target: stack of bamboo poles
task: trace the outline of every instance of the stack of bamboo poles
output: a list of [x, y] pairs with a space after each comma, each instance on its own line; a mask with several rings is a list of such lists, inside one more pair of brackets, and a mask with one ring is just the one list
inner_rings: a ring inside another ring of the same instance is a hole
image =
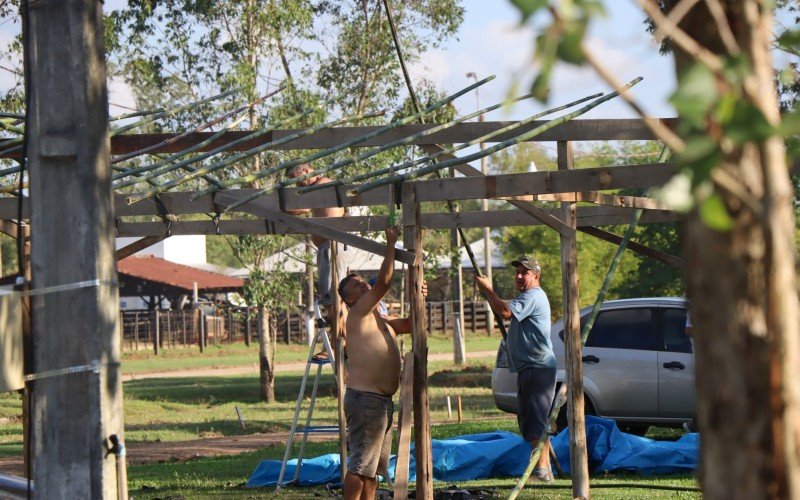
[[[284, 85], [253, 101], [247, 102], [160, 142], [139, 150], [111, 158], [114, 190], [136, 190], [125, 199], [129, 205], [193, 182], [204, 182], [206, 187], [194, 190], [192, 199], [234, 187], [258, 187], [257, 191], [226, 207], [224, 211], [229, 212], [245, 203], [295, 185], [312, 176], [337, 173], [340, 178], [330, 183], [297, 188], [300, 194], [319, 189], [328, 189], [345, 184], [352, 185], [347, 194], [355, 196], [378, 187], [414, 179], [487, 156], [530, 139], [560, 124], [570, 120], [617, 96], [617, 91], [606, 95], [597, 94], [546, 110], [465, 143], [407, 161], [347, 177], [344, 168], [354, 165], [369, 166], [368, 161], [381, 153], [398, 148], [405, 148], [422, 138], [502, 107], [505, 103], [495, 104], [390, 142], [382, 146], [369, 148], [359, 153], [336, 159], [337, 153], [402, 126], [419, 121], [463, 95], [492, 80], [492, 76], [474, 83], [414, 114], [394, 120], [365, 134], [332, 147], [286, 160], [237, 177], [228, 175], [223, 179], [215, 178], [214, 174], [258, 156], [268, 150], [337, 126], [360, 123], [381, 114], [362, 114], [334, 119], [327, 122], [297, 130], [290, 134], [231, 155], [233, 147], [288, 127], [335, 103], [333, 99], [310, 107], [205, 152], [200, 151], [241, 125], [253, 107], [261, 104], [285, 89]], [[180, 106], [128, 113], [110, 118], [111, 136], [140, 130], [157, 122], [223, 99], [236, 100], [236, 89]], [[24, 116], [0, 112], [0, 155], [8, 155], [21, 150], [24, 134]], [[16, 194], [27, 185], [18, 178], [21, 166], [0, 169], [0, 193]], [[217, 128], [215, 132], [201, 142], [169, 155], [153, 153], [194, 133]], [[488, 142], [502, 135], [510, 138], [478, 152], [457, 159], [444, 159], [453, 153], [483, 142]], [[292, 179], [275, 180], [295, 166], [314, 162], [314, 172]], [[535, 120], [579, 105], [583, 106], [531, 130], [522, 132]], [[124, 120], [134, 120], [118, 128], [113, 125]], [[638, 78], [625, 86], [625, 91], [642, 79]], [[511, 100], [518, 101], [531, 97], [527, 95]], [[265, 188], [258, 185], [265, 180], [269, 183]]]

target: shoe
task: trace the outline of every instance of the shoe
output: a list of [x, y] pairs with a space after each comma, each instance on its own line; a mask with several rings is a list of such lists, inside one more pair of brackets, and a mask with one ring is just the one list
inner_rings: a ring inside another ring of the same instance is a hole
[[552, 472], [548, 469], [538, 467], [534, 468], [529, 480], [535, 482], [551, 483], [553, 480]]

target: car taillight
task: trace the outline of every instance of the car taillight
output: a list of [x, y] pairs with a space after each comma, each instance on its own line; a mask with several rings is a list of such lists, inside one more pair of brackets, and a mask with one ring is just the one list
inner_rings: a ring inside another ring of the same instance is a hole
[[496, 363], [496, 368], [507, 368], [509, 367], [508, 363], [507, 354], [505, 346], [505, 341], [501, 341], [498, 350], [497, 354]]

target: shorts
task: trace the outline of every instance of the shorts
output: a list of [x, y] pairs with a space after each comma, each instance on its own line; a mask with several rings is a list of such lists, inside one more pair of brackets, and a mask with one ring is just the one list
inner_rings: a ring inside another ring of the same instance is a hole
[[555, 394], [556, 368], [527, 368], [522, 370], [517, 374], [518, 396], [519, 409], [518, 414], [518, 423], [522, 437], [527, 442], [539, 439], [549, 424], [549, 416]]
[[392, 397], [374, 393], [359, 391], [348, 388], [345, 394], [344, 405], [347, 428], [347, 437], [349, 452], [347, 471], [365, 477], [374, 478], [379, 474], [386, 477], [388, 473], [388, 467], [392, 444], [392, 423], [394, 407]]

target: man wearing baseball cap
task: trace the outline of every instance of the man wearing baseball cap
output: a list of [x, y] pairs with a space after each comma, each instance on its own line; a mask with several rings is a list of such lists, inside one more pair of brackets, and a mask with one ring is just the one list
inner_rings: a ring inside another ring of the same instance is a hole
[[[510, 372], [517, 373], [519, 411], [518, 422], [522, 436], [534, 449], [548, 424], [549, 414], [555, 391], [556, 373], [556, 363], [550, 337], [551, 316], [548, 298], [540, 286], [541, 268], [539, 262], [530, 257], [524, 256], [510, 263], [515, 269], [515, 286], [520, 293], [516, 298], [507, 303], [495, 293], [488, 278], [484, 276], [476, 276], [475, 280], [495, 314], [504, 319], [510, 319], [507, 342]], [[550, 470], [549, 443], [546, 443], [531, 477], [546, 482], [553, 481]]]

